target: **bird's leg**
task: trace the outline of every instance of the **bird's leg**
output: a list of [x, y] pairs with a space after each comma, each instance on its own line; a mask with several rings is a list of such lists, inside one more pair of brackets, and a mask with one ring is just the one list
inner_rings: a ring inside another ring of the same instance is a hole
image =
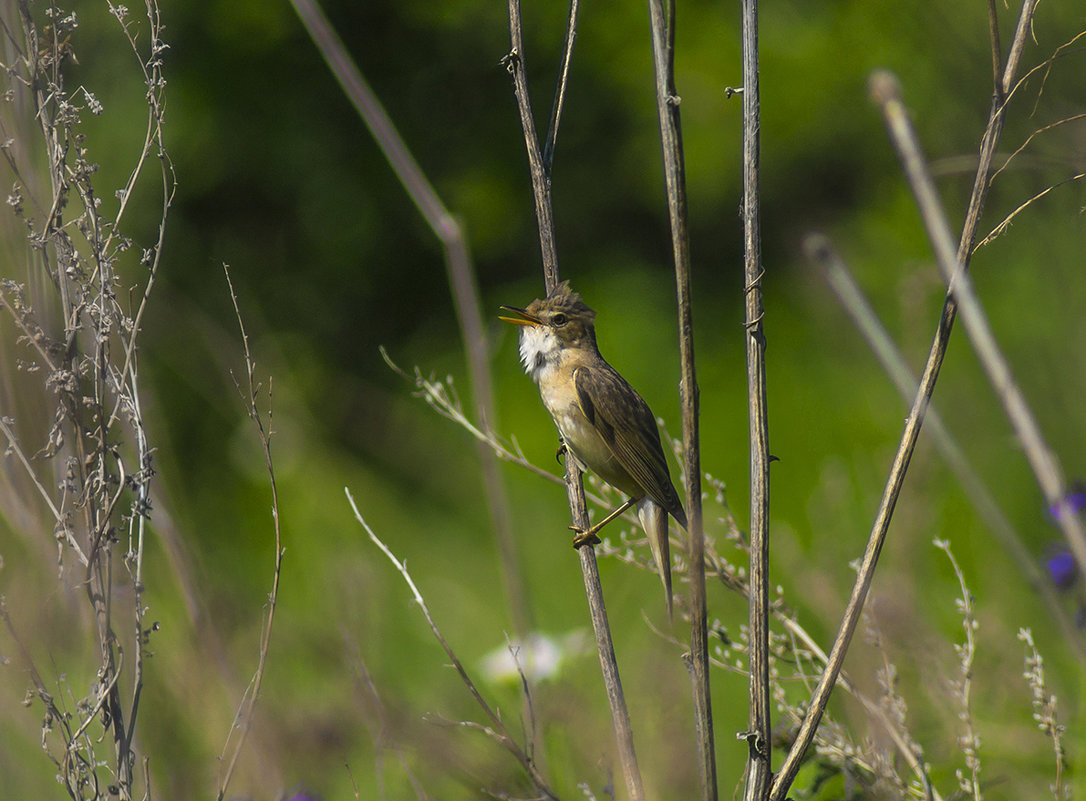
[[576, 550], [587, 544], [596, 544], [600, 542], [599, 538], [596, 536], [596, 532], [601, 529], [607, 524], [622, 514], [636, 503], [635, 499], [629, 499], [622, 505], [610, 513], [600, 522], [586, 530], [574, 525], [568, 527], [573, 531], [577, 533], [573, 540], [573, 545]]
[[567, 446], [564, 440], [559, 436], [559, 442], [558, 447], [555, 453], [555, 458], [560, 464], [563, 463], [562, 457], [567, 453]]

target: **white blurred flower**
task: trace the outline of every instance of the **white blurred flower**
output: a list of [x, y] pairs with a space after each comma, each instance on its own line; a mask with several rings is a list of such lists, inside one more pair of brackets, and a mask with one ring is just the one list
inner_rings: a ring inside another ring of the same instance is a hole
[[588, 651], [589, 639], [584, 629], [577, 629], [557, 638], [537, 632], [530, 633], [525, 641], [512, 640], [484, 656], [481, 663], [482, 671], [489, 681], [502, 682], [519, 680], [518, 667], [531, 682], [556, 676], [564, 663], [570, 658], [582, 655]]

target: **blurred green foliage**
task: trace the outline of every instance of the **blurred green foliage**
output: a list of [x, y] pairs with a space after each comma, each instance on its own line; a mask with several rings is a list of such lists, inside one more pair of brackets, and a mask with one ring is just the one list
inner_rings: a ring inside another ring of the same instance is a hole
[[[273, 800], [301, 790], [331, 798], [414, 795], [393, 747], [431, 797], [478, 798], [482, 788], [525, 788], [516, 765], [482, 734], [443, 724], [480, 717], [397, 575], [353, 520], [342, 489], [349, 487], [368, 521], [410, 569], [448, 639], [470, 670], [511, 631], [474, 446], [467, 433], [433, 413], [378, 356], [382, 344], [403, 367], [453, 379], [466, 410], [471, 396], [441, 252], [287, 5], [251, 1], [163, 4], [169, 43], [167, 141], [181, 183], [142, 345], [151, 434], [157, 444], [156, 538], [147, 557], [149, 614], [159, 621], [137, 733], [159, 798], [211, 796], [223, 744], [253, 667], [273, 563], [269, 487], [254, 431], [230, 376], [243, 372], [239, 337], [221, 265], [228, 262], [270, 405], [286, 556], [265, 685], [235, 794]], [[800, 238], [815, 227], [831, 233], [913, 366], [922, 364], [944, 294], [929, 248], [864, 81], [876, 66], [897, 72], [953, 220], [960, 220], [992, 91], [984, 5], [792, 0], [762, 8], [762, 199], [773, 477], [773, 575], [804, 625], [825, 644], [834, 633], [900, 431], [905, 408], [819, 276], [799, 255]], [[467, 230], [487, 316], [501, 434], [553, 473], [555, 434], [517, 360], [513, 335], [490, 316], [500, 303], [524, 304], [541, 292], [538, 247], [521, 133], [502, 57], [509, 48], [505, 5], [475, 1], [431, 2], [328, 3], [330, 17], [434, 185]], [[917, 454], [893, 525], [873, 603], [910, 708], [911, 729], [937, 767], [939, 788], [953, 796], [957, 722], [941, 677], [956, 674], [956, 579], [932, 538], [949, 538], [978, 603], [980, 623], [975, 715], [996, 796], [1033, 797], [1054, 778], [1051, 748], [1032, 724], [1016, 629], [1033, 627], [1066, 723], [1080, 720], [1081, 670], [1017, 566], [996, 547], [938, 455], [925, 443]], [[597, 310], [600, 347], [679, 436], [675, 310], [646, 8], [584, 6], [553, 178], [561, 271]], [[680, 3], [676, 63], [687, 153], [704, 468], [727, 483], [729, 504], [742, 526], [747, 518], [747, 449], [739, 202], [740, 102], [723, 91], [741, 83], [738, 4]], [[1018, 379], [1069, 476], [1086, 475], [1086, 279], [1082, 273], [1084, 189], [1080, 181], [1054, 189], [973, 260], [977, 286]], [[649, 630], [642, 615], [663, 626], [655, 576], [606, 559], [600, 567], [650, 798], [694, 798], [697, 786], [687, 681], [677, 648]], [[1039, 560], [1059, 534], [1045, 521], [1040, 494], [962, 331], [956, 332], [934, 401]], [[588, 625], [562, 488], [505, 465], [520, 561], [538, 630], [557, 635]], [[79, 1], [73, 77], [96, 93], [107, 112], [84, 123], [105, 198], [124, 181], [143, 133], [140, 79], [103, 3]], [[566, 799], [586, 780], [602, 798], [615, 764], [596, 658], [588, 649], [535, 691], [542, 765]], [[0, 520], [0, 590], [27, 631], [43, 631], [34, 656], [75, 676], [82, 643], [66, 590], [36, 592], [53, 575], [48, 553], [26, 544], [10, 510]], [[1079, 121], [1043, 133], [993, 185], [982, 233], [1043, 188], [1083, 171], [1086, 126]], [[0, 673], [0, 772], [10, 797], [51, 797], [53, 768], [38, 751], [38, 713], [19, 706], [26, 680], [14, 658]], [[1011, 153], [1033, 130], [1083, 110], [1083, 53], [1075, 49], [1029, 80], [1016, 95], [1000, 153]], [[525, 3], [526, 63], [538, 119], [547, 119], [566, 12], [561, 4]], [[746, 728], [746, 677], [722, 671], [713, 678], [722, 796], [740, 782], [744, 751], [730, 734]], [[1023, 64], [1032, 69], [1080, 31], [1083, 16], [1073, 3], [1041, 4]], [[735, 638], [746, 613], [741, 599], [712, 586], [711, 611]], [[523, 710], [517, 686], [483, 683], [515, 732]], [[858, 645], [847, 669], [872, 693], [878, 657]], [[135, 241], [152, 241], [155, 209], [128, 220]], [[862, 710], [839, 698], [834, 712], [868, 734]], [[999, 5], [1001, 36], [1009, 42], [1014, 14]], [[846, 797], [841, 780], [822, 786], [820, 797]], [[1067, 750], [1082, 753], [1083, 731], [1073, 725]], [[801, 777], [796, 796], [814, 779], [814, 764]]]

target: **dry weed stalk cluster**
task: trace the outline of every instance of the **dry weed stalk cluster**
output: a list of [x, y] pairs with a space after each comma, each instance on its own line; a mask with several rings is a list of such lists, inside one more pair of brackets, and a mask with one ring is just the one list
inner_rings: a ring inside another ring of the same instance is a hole
[[[42, 710], [42, 744], [70, 797], [84, 799], [117, 796], [126, 799], [150, 794], [146, 765], [134, 744], [149, 647], [156, 624], [145, 616], [143, 564], [154, 464], [141, 401], [138, 338], [161, 257], [166, 221], [176, 187], [163, 133], [164, 44], [157, 6], [148, 2], [144, 19], [135, 19], [124, 6], [110, 6], [120, 41], [130, 48], [145, 91], [146, 135], [130, 166], [127, 182], [106, 196], [96, 181], [99, 168], [83, 130], [85, 115], [108, 114], [90, 88], [67, 83], [79, 19], [76, 13], [19, 2], [15, 13], [4, 17], [7, 52], [15, 54], [4, 66], [3, 154], [15, 179], [7, 201], [25, 237], [28, 270], [24, 280], [5, 279], [0, 286], [0, 302], [18, 336], [2, 357], [22, 375], [6, 373], [0, 396], [0, 425], [7, 463], [19, 465], [2, 488], [4, 507], [29, 509], [35, 495], [50, 512], [58, 587], [65, 593], [79, 592], [92, 624], [78, 633], [84, 657], [95, 655], [91, 666], [79, 657], [61, 668], [60, 679], [38, 665], [43, 632], [27, 631], [5, 611], [3, 619], [33, 682], [28, 704]], [[124, 234], [125, 217], [137, 192], [159, 204], [158, 240], [136, 244]], [[44, 156], [47, 182], [41, 185], [35, 161]], [[43, 551], [39, 537], [29, 542], [33, 551]], [[26, 127], [31, 119], [38, 128], [36, 137]]]

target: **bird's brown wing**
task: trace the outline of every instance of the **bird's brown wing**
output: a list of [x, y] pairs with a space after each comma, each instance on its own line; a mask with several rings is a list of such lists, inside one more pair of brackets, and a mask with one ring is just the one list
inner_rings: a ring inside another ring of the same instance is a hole
[[673, 485], [662, 447], [656, 420], [645, 401], [609, 364], [590, 368], [580, 367], [574, 371], [574, 379], [581, 411], [599, 433], [620, 464], [653, 500], [669, 512], [685, 529], [686, 518], [681, 502]]

